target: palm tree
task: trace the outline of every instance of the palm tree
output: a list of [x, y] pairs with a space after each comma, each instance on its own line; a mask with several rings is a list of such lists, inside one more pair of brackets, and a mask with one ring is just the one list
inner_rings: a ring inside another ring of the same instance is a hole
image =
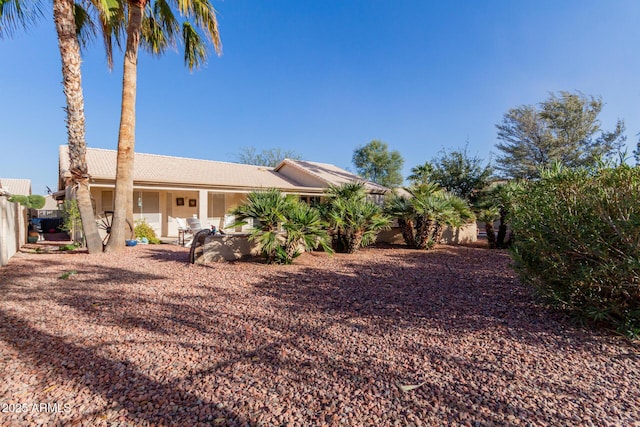
[[391, 217], [396, 218], [404, 240], [407, 245], [414, 248], [416, 244], [416, 238], [414, 225], [414, 221], [416, 213], [410, 199], [406, 196], [394, 193], [386, 199], [385, 202], [384, 212]]
[[433, 165], [427, 161], [423, 165], [419, 165], [411, 169], [411, 174], [406, 178], [414, 184], [425, 184], [429, 182], [430, 177], [433, 172]]
[[[67, 104], [66, 109], [71, 181], [77, 199], [87, 247], [90, 254], [100, 252], [103, 248], [94, 214], [89, 187], [89, 174], [86, 158], [84, 101], [81, 82], [81, 42], [84, 46], [95, 34], [95, 25], [89, 12], [72, 0], [53, 0], [53, 13], [62, 63], [63, 87]], [[16, 27], [27, 27], [35, 22], [42, 15], [41, 6], [38, 2], [26, 2], [18, 0], [0, 1], [0, 22], [7, 25], [0, 26], [0, 38], [5, 34], [12, 34]], [[108, 60], [111, 64], [110, 36], [108, 23], [109, 17], [108, 8], [116, 5], [108, 0], [104, 2], [89, 3], [101, 20]]]
[[[80, 43], [77, 36], [76, 17], [80, 14], [87, 18], [86, 13], [82, 13], [83, 9], [76, 7], [73, 0], [54, 0], [53, 5], [54, 20], [58, 37], [59, 47], [62, 60], [62, 68], [64, 92], [67, 100], [67, 123], [70, 164], [70, 171], [77, 201], [88, 251], [90, 253], [102, 252], [103, 246], [95, 219], [89, 186], [89, 174], [86, 157], [85, 122], [83, 93], [81, 84], [80, 53]], [[107, 48], [107, 54], [110, 63], [111, 51]], [[104, 33], [107, 39], [108, 34]], [[74, 10], [78, 11], [74, 15]]]
[[478, 221], [484, 222], [488, 245], [490, 249], [495, 249], [497, 246], [496, 237], [494, 229], [494, 222], [499, 218], [500, 214], [499, 207], [493, 206], [480, 210], [478, 213]]
[[[123, 87], [117, 157], [114, 217], [111, 237], [105, 250], [114, 251], [124, 248], [126, 220], [133, 221], [133, 176], [135, 137], [135, 105], [136, 99], [138, 50], [141, 45], [154, 55], [160, 55], [181, 40], [184, 45], [184, 60], [190, 70], [197, 68], [206, 61], [207, 56], [205, 40], [189, 21], [191, 18], [208, 39], [212, 42], [217, 53], [222, 52], [215, 9], [208, 0], [127, 0], [123, 5], [127, 11], [126, 45], [123, 69]], [[180, 22], [173, 10], [177, 10], [184, 19], [180, 33]]]
[[476, 217], [468, 203], [461, 197], [449, 192], [443, 192], [438, 195], [445, 204], [443, 211], [436, 217], [437, 219], [433, 239], [435, 243], [439, 243], [442, 239], [445, 227], [446, 226], [455, 228], [459, 228], [468, 223], [475, 221]]
[[258, 223], [250, 232], [250, 240], [256, 242], [259, 246], [268, 263], [291, 264], [296, 257], [300, 255], [300, 248], [306, 251], [310, 251], [321, 245], [326, 252], [331, 252], [326, 225], [321, 219], [319, 211], [301, 202], [291, 195], [285, 196], [277, 189], [253, 192], [248, 195], [246, 200], [231, 212], [241, 220], [236, 225], [246, 224], [247, 219], [251, 218]]
[[436, 222], [443, 214], [447, 207], [440, 195], [443, 191], [437, 184], [433, 183], [413, 185], [405, 189], [411, 196], [411, 204], [412, 208], [415, 213], [415, 248], [422, 249], [428, 249], [436, 243], [433, 237], [436, 230]]
[[326, 227], [327, 225], [322, 219], [320, 213], [317, 209], [299, 201], [291, 204], [287, 214], [287, 221], [283, 223], [282, 227], [286, 234], [284, 249], [284, 256], [283, 261], [288, 264], [300, 254], [300, 248], [309, 251], [321, 246], [325, 252], [332, 253], [333, 251], [330, 245], [330, 238]]
[[346, 183], [340, 186], [331, 186], [326, 190], [327, 201], [323, 208], [323, 212], [329, 224], [334, 249], [340, 252], [353, 253], [360, 248], [374, 243], [379, 232], [390, 227], [390, 217], [386, 216], [380, 207], [366, 198], [366, 191], [363, 183]]
[[234, 226], [244, 225], [248, 219], [252, 219], [258, 223], [250, 232], [250, 240], [257, 243], [266, 259], [270, 263], [275, 262], [278, 249], [282, 244], [282, 237], [279, 232], [280, 225], [287, 220], [286, 214], [293, 202], [292, 196], [284, 197], [277, 188], [249, 193], [245, 202], [233, 209], [232, 214], [237, 216], [241, 220]]
[[413, 185], [404, 189], [410, 196], [393, 195], [386, 202], [385, 210], [388, 214], [397, 219], [406, 244], [410, 247], [421, 249], [428, 249], [441, 240], [445, 226], [458, 227], [474, 220], [475, 216], [465, 200], [445, 191], [435, 183]]

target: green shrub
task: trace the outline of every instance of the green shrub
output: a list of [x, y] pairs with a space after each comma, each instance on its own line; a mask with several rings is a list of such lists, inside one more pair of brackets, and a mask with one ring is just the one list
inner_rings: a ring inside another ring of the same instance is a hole
[[143, 237], [147, 239], [149, 244], [157, 244], [161, 243], [160, 239], [156, 235], [154, 229], [148, 224], [144, 218], [143, 218], [136, 221], [136, 226], [135, 224], [134, 232], [135, 236], [139, 239], [143, 238]]
[[80, 216], [80, 212], [78, 207], [77, 200], [73, 199], [74, 200], [65, 200], [63, 206], [63, 223], [60, 228], [64, 231], [68, 233], [73, 237], [76, 229], [82, 229], [82, 224]]
[[66, 244], [59, 247], [59, 250], [62, 251], [72, 251], [80, 247], [81, 245], [82, 244], [78, 242], [76, 243], [70, 244]]
[[45, 205], [46, 201], [45, 197], [38, 195], [31, 195], [27, 196], [21, 195], [14, 195], [9, 198], [9, 201], [12, 202], [18, 203], [30, 209], [41, 209]]
[[516, 269], [524, 282], [532, 284], [546, 301], [583, 319], [616, 329], [627, 336], [636, 337], [640, 334], [640, 168], [621, 165], [616, 167], [603, 167], [596, 170], [564, 170], [556, 166], [554, 170], [544, 172], [539, 181], [529, 183], [516, 194], [517, 201], [512, 208], [512, 227], [517, 237], [512, 248]]

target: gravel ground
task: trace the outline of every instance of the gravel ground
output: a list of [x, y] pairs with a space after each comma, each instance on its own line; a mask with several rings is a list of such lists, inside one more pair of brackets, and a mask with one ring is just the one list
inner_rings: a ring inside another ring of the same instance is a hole
[[164, 245], [131, 247], [120, 254], [18, 254], [0, 272], [0, 410], [0, 425], [82, 425], [91, 426], [158, 425], [290, 425], [295, 426], [484, 425], [640, 425], [640, 356], [638, 347], [612, 334], [577, 329], [564, 316], [543, 310], [509, 269], [507, 253], [476, 248], [442, 246], [428, 252], [394, 248], [371, 248], [354, 255], [305, 254], [295, 266], [268, 266], [256, 261], [199, 266], [186, 264], [187, 249]]

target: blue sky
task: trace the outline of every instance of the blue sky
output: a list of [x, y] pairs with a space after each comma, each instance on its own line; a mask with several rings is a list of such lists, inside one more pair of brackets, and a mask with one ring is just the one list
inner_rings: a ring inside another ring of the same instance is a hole
[[[136, 151], [234, 162], [241, 147], [296, 149], [307, 160], [326, 162], [353, 169], [351, 158], [355, 148], [379, 138], [401, 153], [405, 160], [404, 176], [411, 168], [432, 158], [444, 149], [451, 150], [468, 145], [469, 153], [489, 160], [497, 142], [495, 126], [510, 107], [543, 101], [551, 91], [569, 90], [602, 97], [606, 104], [600, 117], [604, 129], [612, 129], [619, 117], [626, 121], [629, 152], [634, 148], [640, 128], [640, 2], [635, 0], [493, 1], [326, 0], [212, 1], [218, 12], [224, 55], [212, 55], [207, 66], [190, 74], [179, 53], [171, 52], [158, 59], [142, 54], [139, 62]], [[58, 146], [67, 143], [59, 52], [50, 14], [37, 27], [0, 42], [0, 141], [0, 177], [31, 179], [34, 193], [43, 194], [46, 186], [56, 187]], [[86, 52], [82, 68], [87, 122], [87, 145], [116, 150], [121, 92], [122, 58], [117, 56], [113, 72], [108, 71], [101, 44], [97, 43]]]

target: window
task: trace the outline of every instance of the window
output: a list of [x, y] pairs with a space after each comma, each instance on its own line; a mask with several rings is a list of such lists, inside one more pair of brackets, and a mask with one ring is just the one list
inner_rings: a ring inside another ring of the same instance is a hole
[[207, 214], [209, 218], [220, 217], [224, 217], [226, 212], [225, 199], [225, 194], [221, 193], [208, 193], [208, 210]]

